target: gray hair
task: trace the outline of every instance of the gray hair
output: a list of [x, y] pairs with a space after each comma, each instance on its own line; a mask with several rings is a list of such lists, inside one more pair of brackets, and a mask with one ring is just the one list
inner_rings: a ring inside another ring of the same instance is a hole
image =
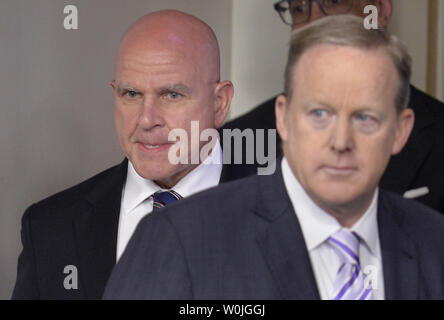
[[365, 29], [363, 23], [363, 19], [352, 15], [338, 15], [322, 18], [300, 29], [293, 31], [290, 44], [288, 59], [285, 71], [285, 94], [290, 101], [292, 94], [292, 71], [300, 58], [304, 52], [317, 45], [329, 44], [333, 45], [348, 46], [368, 50], [384, 48], [393, 62], [398, 73], [400, 83], [398, 91], [395, 98], [395, 105], [398, 112], [406, 108], [409, 102], [410, 94], [411, 58], [404, 43], [401, 40], [384, 29], [370, 30]]

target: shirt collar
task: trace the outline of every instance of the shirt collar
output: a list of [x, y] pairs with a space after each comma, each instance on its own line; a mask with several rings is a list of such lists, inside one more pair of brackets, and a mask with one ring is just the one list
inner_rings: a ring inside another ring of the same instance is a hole
[[[191, 171], [185, 176], [172, 188], [183, 197], [187, 197], [193, 194], [218, 185], [220, 179], [222, 168], [222, 150], [218, 140], [214, 148], [208, 158]], [[125, 212], [130, 212], [154, 193], [158, 191], [165, 191], [152, 180], [141, 177], [136, 171], [131, 161], [128, 161], [128, 172], [123, 192], [122, 204]]]
[[[293, 173], [285, 156], [281, 163], [284, 182], [286, 189], [300, 224], [307, 247], [309, 251], [314, 249], [325, 241], [333, 234], [342, 228], [338, 221], [332, 216], [319, 207], [309, 196], [305, 191]], [[376, 254], [378, 241], [377, 214], [377, 205], [378, 189], [376, 189], [371, 204], [363, 216], [352, 226], [351, 230], [356, 232], [370, 249], [373, 254]]]

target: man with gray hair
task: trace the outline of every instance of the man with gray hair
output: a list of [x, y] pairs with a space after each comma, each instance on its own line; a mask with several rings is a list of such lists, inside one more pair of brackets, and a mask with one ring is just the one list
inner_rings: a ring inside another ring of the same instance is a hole
[[[394, 192], [409, 198], [413, 198], [439, 211], [444, 213], [444, 168], [442, 164], [444, 157], [444, 109], [444, 104], [411, 85], [409, 106], [415, 113], [415, 124], [410, 138], [402, 152], [391, 159], [381, 179], [380, 185], [382, 189]], [[368, 15], [363, 11], [368, 4], [377, 7], [379, 28], [386, 28], [389, 24], [393, 9], [392, 0], [343, 0], [339, 1], [317, 0], [280, 0], [275, 3], [274, 7], [283, 22], [295, 30], [328, 16], [346, 14], [364, 17]], [[225, 124], [221, 129], [241, 130], [252, 129], [253, 133], [261, 129], [276, 129], [274, 108], [277, 97], [274, 97], [257, 106], [247, 113]], [[269, 145], [265, 145], [264, 150], [274, 150], [272, 146], [276, 145], [276, 154], [278, 158], [282, 155], [281, 140], [278, 135]], [[393, 4], [403, 6], [402, 0], [398, 0]], [[253, 146], [249, 145], [245, 147], [244, 152]], [[255, 162], [260, 164], [259, 158]]]
[[324, 18], [293, 33], [286, 74], [285, 94], [278, 96], [276, 104], [276, 126], [283, 142], [284, 157], [273, 176], [254, 176], [226, 184], [172, 205], [160, 214], [153, 214], [141, 221], [125, 253], [113, 272], [105, 292], [105, 299], [303, 299], [361, 300], [376, 299], [444, 299], [444, 244], [441, 237], [444, 232], [444, 217], [437, 212], [419, 203], [379, 189], [378, 184], [391, 156], [400, 152], [408, 140], [414, 121], [414, 112], [406, 106], [410, 69], [410, 58], [401, 42], [383, 30], [365, 30], [362, 19], [348, 15]]

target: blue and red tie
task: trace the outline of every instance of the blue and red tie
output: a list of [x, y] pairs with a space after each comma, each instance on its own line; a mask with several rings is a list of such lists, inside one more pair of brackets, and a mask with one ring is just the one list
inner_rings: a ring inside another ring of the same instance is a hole
[[167, 191], [159, 191], [153, 194], [153, 211], [164, 207], [167, 205], [183, 198], [182, 196], [173, 190], [169, 190]]

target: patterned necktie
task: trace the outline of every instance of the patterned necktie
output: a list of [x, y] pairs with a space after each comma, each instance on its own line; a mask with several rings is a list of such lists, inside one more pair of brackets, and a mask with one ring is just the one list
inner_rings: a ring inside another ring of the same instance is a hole
[[[337, 272], [332, 299], [335, 300], [369, 300], [373, 299], [372, 289], [365, 280], [365, 276], [361, 269], [359, 258], [359, 237], [355, 232], [351, 232], [346, 229], [341, 229], [327, 239], [341, 260], [341, 265]], [[369, 288], [364, 288], [366, 284]]]
[[164, 207], [167, 205], [180, 199], [183, 197], [173, 190], [169, 190], [167, 191], [159, 191], [153, 194], [153, 211]]

